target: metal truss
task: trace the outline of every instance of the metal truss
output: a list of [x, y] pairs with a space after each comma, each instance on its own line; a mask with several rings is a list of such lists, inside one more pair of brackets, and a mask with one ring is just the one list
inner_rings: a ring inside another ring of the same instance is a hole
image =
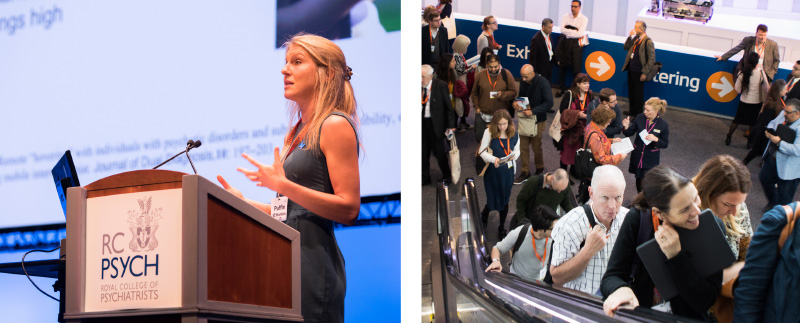
[[[361, 206], [358, 218], [353, 226], [378, 225], [401, 223], [401, 193], [394, 194], [363, 197], [361, 199]], [[338, 223], [334, 223], [336, 228], [344, 226]]]

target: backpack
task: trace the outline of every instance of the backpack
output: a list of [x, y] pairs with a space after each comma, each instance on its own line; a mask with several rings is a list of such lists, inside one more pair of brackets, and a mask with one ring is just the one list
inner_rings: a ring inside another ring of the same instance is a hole
[[530, 223], [526, 223], [520, 232], [514, 245], [513, 249], [511, 262], [508, 265], [509, 269], [510, 268], [514, 258], [516, 256], [517, 252], [521, 246], [526, 236], [527, 231], [530, 227]]
[[[553, 247], [554, 243], [552, 243], [549, 251], [551, 255], [547, 262], [547, 267], [546, 274], [543, 280], [546, 283], [552, 285], [553, 283], [552, 277], [550, 271], [552, 257]], [[592, 229], [596, 224], [594, 217], [589, 204], [584, 204], [583, 207], [588, 221]], [[579, 250], [583, 248], [585, 244], [586, 238], [584, 237], [583, 241], [580, 243]]]

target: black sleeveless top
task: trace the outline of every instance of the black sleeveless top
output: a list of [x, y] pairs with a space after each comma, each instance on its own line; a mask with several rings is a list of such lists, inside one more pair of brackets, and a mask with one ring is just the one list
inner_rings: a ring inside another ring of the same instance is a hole
[[[333, 221], [315, 214], [289, 199], [287, 219], [285, 223], [301, 233], [301, 309], [305, 322], [344, 322], [344, 302], [346, 286], [345, 263], [333, 232]], [[287, 179], [302, 186], [330, 194], [334, 193], [329, 175], [326, 157], [321, 151], [315, 152], [310, 149], [303, 149], [303, 142], [286, 157], [283, 166]], [[351, 119], [343, 113], [336, 111], [330, 114], [344, 117], [355, 128]], [[296, 134], [302, 129], [297, 129]]]

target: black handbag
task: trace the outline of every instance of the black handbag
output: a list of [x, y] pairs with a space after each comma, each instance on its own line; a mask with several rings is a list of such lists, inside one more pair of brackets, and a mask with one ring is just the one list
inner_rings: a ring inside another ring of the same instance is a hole
[[575, 162], [576, 172], [578, 176], [582, 179], [591, 178], [594, 170], [599, 165], [594, 159], [591, 149], [587, 147], [589, 140], [593, 134], [595, 134], [598, 132], [592, 132], [589, 136], [584, 144], [583, 148], [581, 148], [576, 151]]

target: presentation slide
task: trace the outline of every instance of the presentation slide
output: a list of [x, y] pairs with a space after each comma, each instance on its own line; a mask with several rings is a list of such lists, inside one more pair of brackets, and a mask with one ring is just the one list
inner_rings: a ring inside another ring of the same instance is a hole
[[[344, 1], [334, 6], [317, 1], [277, 1], [249, 0], [223, 1], [74, 1], [0, 0], [0, 117], [0, 228], [65, 222], [50, 170], [67, 149], [71, 151], [81, 186], [120, 172], [149, 169], [185, 149], [188, 140], [202, 140], [202, 146], [189, 152], [199, 174], [213, 181], [220, 174], [251, 199], [269, 201], [276, 193], [257, 186], [237, 171], [236, 167], [255, 168], [240, 155], [245, 152], [266, 164], [273, 163], [273, 148], [280, 147], [291, 125], [287, 101], [283, 96], [283, 77], [281, 70], [285, 63], [285, 49], [280, 47], [287, 34], [316, 30], [337, 41], [353, 71], [352, 81], [358, 105], [359, 137], [364, 148], [359, 160], [362, 196], [384, 195], [400, 192], [400, 62], [399, 1]], [[161, 168], [193, 173], [186, 157], [182, 155]]]

